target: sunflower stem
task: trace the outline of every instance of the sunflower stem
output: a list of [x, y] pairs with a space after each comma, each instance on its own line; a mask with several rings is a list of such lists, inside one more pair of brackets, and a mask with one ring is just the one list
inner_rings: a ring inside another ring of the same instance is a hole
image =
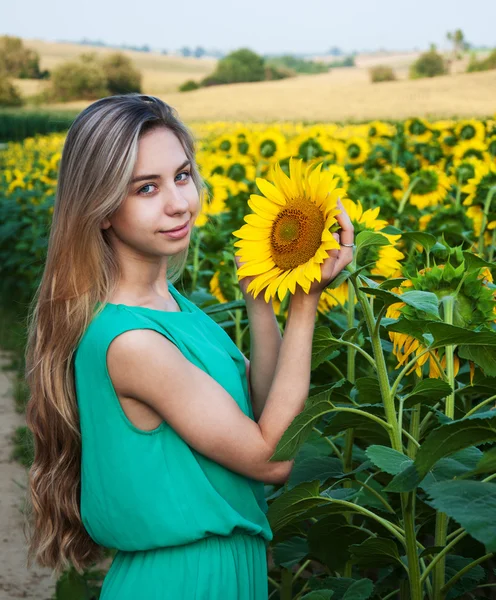
[[[445, 402], [445, 414], [453, 420], [454, 414], [455, 396], [454, 391], [455, 387], [454, 374], [454, 345], [448, 345], [445, 347], [446, 369], [448, 383], [452, 389], [452, 393], [447, 396]], [[443, 589], [445, 582], [445, 556], [442, 556], [435, 565], [433, 581], [434, 585], [434, 600], [443, 600]], [[448, 517], [445, 513], [439, 512], [436, 515], [435, 538], [434, 546], [446, 547], [448, 521]], [[449, 325], [453, 325], [454, 301], [454, 297], [450, 295], [443, 298], [444, 308], [444, 322]]]
[[402, 213], [408, 201], [413, 190], [417, 184], [421, 179], [418, 177], [411, 181], [400, 202], [398, 208], [397, 214], [398, 216], [395, 221], [395, 227], [398, 227], [399, 223], [399, 217]]
[[496, 193], [496, 186], [492, 186], [489, 190], [485, 201], [483, 214], [480, 233], [479, 235], [478, 248], [479, 253], [483, 255], [484, 249], [484, 237], [485, 231], [487, 224], [489, 212], [491, 204], [493, 198]]
[[[352, 456], [354, 436], [354, 430], [351, 428], [346, 431], [344, 444], [343, 465], [343, 472], [348, 473], [352, 471]], [[355, 320], [355, 298], [354, 289], [352, 285], [348, 282], [347, 323], [348, 329], [353, 329]], [[347, 378], [353, 385], [355, 382], [355, 369], [356, 351], [353, 346], [347, 346]], [[344, 577], [350, 578], [352, 574], [352, 562], [347, 560], [344, 571]], [[352, 484], [351, 480], [347, 479], [343, 483], [343, 487], [350, 488]], [[351, 525], [353, 519], [351, 514], [347, 513], [346, 518], [347, 522]]]
[[[359, 290], [358, 277], [353, 282], [357, 296], [362, 308], [371, 339], [383, 404], [387, 422], [390, 427], [390, 437], [392, 448], [403, 454], [403, 446], [394, 401], [394, 395], [391, 389], [385, 359], [372, 308], [364, 292]], [[403, 521], [405, 533], [405, 546], [408, 564], [410, 595], [411, 600], [422, 600], [422, 586], [420, 582], [420, 569], [415, 528], [415, 492], [401, 493], [401, 501]]]

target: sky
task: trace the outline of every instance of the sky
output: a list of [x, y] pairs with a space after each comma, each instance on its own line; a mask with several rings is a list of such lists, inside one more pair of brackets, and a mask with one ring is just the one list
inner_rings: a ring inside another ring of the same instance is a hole
[[76, 2], [72, 0], [0, 0], [0, 33], [50, 41], [91, 39], [104, 41], [109, 44], [148, 45], [154, 49], [165, 49], [172, 52], [184, 46], [230, 51], [246, 46], [259, 53], [323, 53], [336, 46], [347, 52], [378, 49], [395, 50], [427, 49], [432, 42], [440, 48], [449, 47], [445, 32], [461, 27], [467, 40], [475, 45], [496, 46], [496, 0], [340, 0], [247, 0], [189, 0], [185, 2], [165, 0], [87, 0]]

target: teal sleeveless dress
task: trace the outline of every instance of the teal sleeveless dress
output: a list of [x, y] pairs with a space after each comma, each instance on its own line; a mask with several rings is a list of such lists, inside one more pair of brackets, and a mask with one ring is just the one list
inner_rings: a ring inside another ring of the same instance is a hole
[[268, 509], [263, 483], [234, 472], [200, 453], [186, 443], [166, 421], [150, 431], [139, 429], [128, 419], [119, 401], [107, 369], [106, 357], [108, 346], [117, 335], [132, 329], [152, 329], [162, 334], [174, 343], [187, 359], [206, 372], [228, 391], [246, 415], [253, 419], [243, 356], [226, 332], [202, 310], [184, 296], [169, 282], [169, 290], [182, 312], [170, 312], [141, 307], [108, 303], [89, 325], [76, 348], [74, 362], [75, 382], [82, 440], [80, 509], [83, 525], [92, 539], [100, 545], [118, 550], [103, 583], [100, 600], [263, 600], [268, 597], [267, 546], [273, 536], [266, 514]]

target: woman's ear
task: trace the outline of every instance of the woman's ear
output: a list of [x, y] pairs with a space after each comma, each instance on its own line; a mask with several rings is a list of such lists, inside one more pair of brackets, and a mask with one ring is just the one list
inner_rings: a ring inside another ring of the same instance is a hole
[[111, 224], [108, 218], [105, 218], [101, 223], [100, 227], [102, 228], [100, 229], [108, 229], [111, 225]]

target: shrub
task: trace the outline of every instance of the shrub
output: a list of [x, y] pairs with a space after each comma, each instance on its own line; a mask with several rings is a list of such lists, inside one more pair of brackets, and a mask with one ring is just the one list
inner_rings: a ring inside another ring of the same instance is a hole
[[212, 77], [222, 83], [229, 83], [248, 82], [263, 81], [265, 78], [265, 67], [264, 58], [247, 48], [243, 48], [229, 54], [218, 62], [217, 68]]
[[392, 81], [396, 80], [396, 76], [392, 68], [388, 66], [384, 65], [378, 65], [368, 70], [369, 71], [372, 82], [377, 82]]
[[411, 66], [410, 71], [410, 78], [414, 79], [426, 77], [433, 77], [446, 74], [448, 70], [446, 62], [443, 56], [437, 52], [434, 44], [429, 51], [422, 54], [420, 56]]
[[101, 64], [95, 60], [91, 60], [89, 53], [79, 57], [79, 59], [68, 61], [55, 68], [52, 73], [52, 86], [48, 93], [48, 99], [60, 101], [66, 101], [78, 99], [84, 99], [93, 100], [109, 94], [106, 75], [104, 70]]
[[0, 70], [6, 71], [11, 77], [20, 78], [46, 78], [48, 75], [48, 71], [40, 72], [39, 61], [39, 56], [37, 52], [24, 46], [21, 38], [13, 36], [4, 35], [0, 37]]
[[496, 47], [486, 58], [481, 60], [477, 60], [476, 55], [472, 54], [470, 62], [467, 68], [467, 72], [474, 72], [485, 71], [489, 70], [496, 69]]
[[5, 71], [0, 71], [0, 106], [7, 107], [17, 107], [22, 105], [23, 101], [18, 89], [12, 82]]
[[196, 81], [192, 80], [188, 80], [179, 87], [179, 91], [181, 92], [185, 92], [195, 90], [199, 88], [200, 88], [200, 86]]
[[101, 64], [107, 80], [107, 88], [111, 94], [116, 94], [137, 92], [141, 93], [141, 83], [142, 77], [140, 71], [135, 68], [131, 59], [127, 56], [120, 52], [116, 52], [106, 56], [101, 59]]

